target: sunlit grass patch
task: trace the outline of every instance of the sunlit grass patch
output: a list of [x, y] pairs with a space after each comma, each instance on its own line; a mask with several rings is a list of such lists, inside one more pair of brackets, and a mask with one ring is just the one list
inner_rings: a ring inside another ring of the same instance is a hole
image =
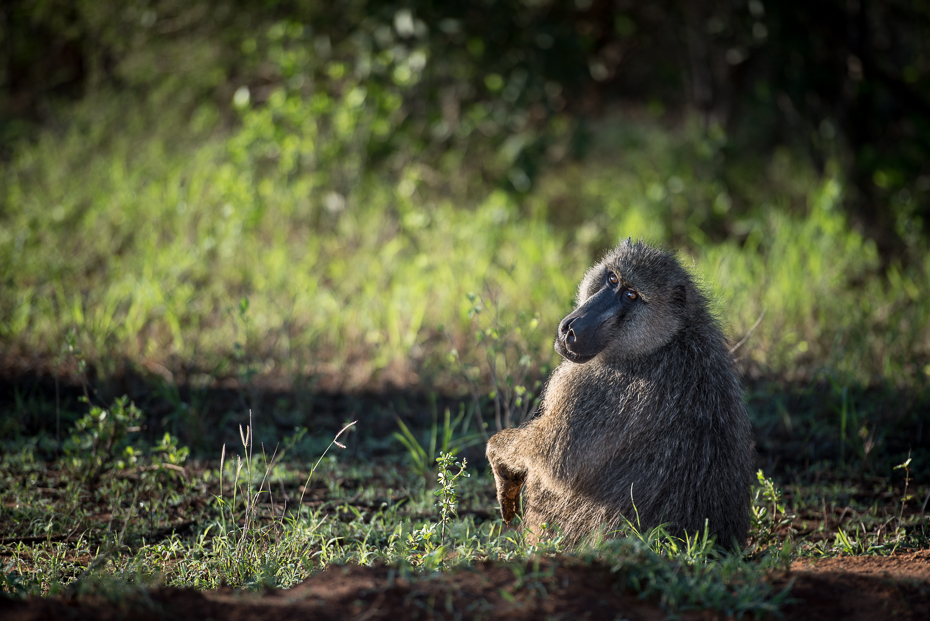
[[[671, 139], [653, 141], [665, 131], [648, 125], [627, 131], [629, 148], [617, 161], [595, 160], [555, 168], [523, 199], [489, 187], [478, 197], [432, 188], [421, 163], [410, 159], [399, 172], [371, 170], [345, 190], [321, 174], [322, 161], [296, 168], [269, 167], [236, 145], [256, 132], [249, 118], [268, 114], [267, 108], [246, 111], [242, 128], [203, 134], [202, 142], [172, 148], [166, 135], [137, 133], [100, 138], [88, 148], [81, 140], [87, 130], [79, 123], [20, 148], [5, 177], [0, 255], [3, 283], [1, 333], [8, 357], [29, 356], [57, 373], [66, 370], [54, 345], [75, 329], [89, 365], [105, 376], [128, 364], [169, 377], [192, 368], [241, 380], [270, 376], [290, 381], [316, 376], [339, 388], [422, 380], [449, 385], [443, 364], [451, 345], [438, 329], [441, 325], [467, 363], [481, 349], [471, 333], [469, 293], [492, 299], [507, 325], [521, 313], [538, 317], [539, 329], [522, 337], [536, 368], [554, 363], [550, 330], [571, 305], [577, 279], [600, 251], [628, 236], [667, 245], [694, 258], [694, 270], [720, 298], [719, 310], [735, 343], [761, 318], [739, 354], [752, 373], [799, 380], [836, 375], [846, 381], [913, 385], [927, 379], [930, 306], [919, 287], [930, 265], [882, 266], [873, 244], [851, 228], [840, 208], [843, 180], [831, 175], [798, 174], [786, 178], [775, 164], [763, 176], [772, 193], [730, 225], [730, 236], [712, 240], [702, 231], [726, 211], [728, 190], [718, 178], [702, 178], [691, 170], [711, 167], [701, 145], [709, 139], [685, 126]], [[300, 138], [315, 158], [335, 157], [308, 135]], [[271, 132], [261, 140], [287, 142], [299, 138]], [[326, 136], [339, 145], [353, 133]], [[561, 213], [577, 211], [566, 223]]]

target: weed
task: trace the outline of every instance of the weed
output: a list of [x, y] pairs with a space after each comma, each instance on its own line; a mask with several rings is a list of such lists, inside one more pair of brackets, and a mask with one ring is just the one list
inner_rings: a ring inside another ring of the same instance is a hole
[[77, 330], [73, 328], [67, 333], [64, 343], [60, 349], [57, 364], [57, 373], [55, 373], [55, 402], [56, 424], [56, 442], [61, 443], [61, 411], [60, 388], [60, 377], [65, 360], [69, 358], [74, 361], [77, 373], [82, 385], [85, 401], [89, 402], [89, 397], [86, 378], [86, 362], [81, 351], [77, 345]]
[[190, 396], [189, 401], [182, 398], [180, 387], [171, 376], [166, 373], [167, 377], [157, 377], [154, 393], [171, 406], [171, 411], [163, 420], [164, 426], [174, 434], [179, 435], [185, 440], [185, 444], [200, 449], [204, 448], [204, 442], [207, 429], [205, 418], [207, 402], [207, 386], [213, 378], [208, 376], [207, 382], [201, 381], [199, 386], [191, 385], [195, 382], [189, 382]]
[[747, 549], [751, 552], [761, 551], [775, 543], [775, 536], [777, 529], [790, 526], [796, 516], [787, 514], [785, 506], [782, 502], [782, 492], [775, 485], [772, 479], [765, 476], [761, 469], [756, 472], [757, 484], [754, 489], [751, 510], [750, 541]]
[[[611, 565], [611, 571], [618, 576], [622, 588], [632, 589], [643, 597], [657, 597], [662, 607], [669, 613], [690, 610], [715, 609], [727, 616], [740, 617], [747, 614], [759, 615], [776, 612], [789, 593], [790, 586], [778, 591], [765, 577], [773, 566], [767, 562], [750, 562], [738, 555], [721, 554], [711, 545], [695, 545], [691, 547], [691, 556], [682, 555], [682, 550], [665, 546], [661, 553], [655, 551], [650, 543], [665, 538], [664, 534], [653, 532], [634, 537], [602, 540], [591, 547], [580, 549], [575, 555], [587, 562], [606, 561]], [[742, 586], [737, 589], [733, 588], [734, 583]]]
[[334, 444], [340, 448], [345, 449], [346, 445], [338, 441], [338, 438], [344, 433], [355, 425], [358, 421], [354, 421], [347, 424], [336, 434], [331, 442], [323, 452], [312, 468], [304, 485], [299, 504], [302, 504], [303, 500], [303, 495], [308, 487], [313, 475], [328, 452]]
[[[846, 464], [846, 446], [852, 446], [855, 451], [861, 465], [863, 468], [874, 445], [874, 431], [870, 434], [865, 423], [860, 424], [860, 415], [849, 393], [848, 386], [840, 386], [834, 378], [830, 378], [831, 383], [834, 393], [839, 395], [839, 404], [835, 407], [839, 420], [839, 431], [840, 461]], [[850, 441], [849, 434], [850, 429], [856, 430], [859, 441]]]
[[405, 543], [405, 560], [415, 566], [431, 569], [441, 565], [444, 551], [441, 546], [441, 542], [436, 542], [436, 523], [427, 523], [408, 533]]
[[[342, 379], [350, 387], [375, 383], [385, 370], [402, 369], [459, 388], [463, 376], [443, 377], [437, 370], [450, 349], [433, 326], [443, 323], [478, 402], [492, 392], [490, 431], [531, 416], [540, 390], [535, 381], [555, 359], [549, 344], [556, 322], [569, 307], [577, 278], [594, 257], [623, 234], [683, 248], [727, 307], [732, 333], [744, 335], [766, 308], [766, 320], [751, 333], [754, 345], [741, 361], [753, 373], [795, 380], [834, 375], [844, 384], [883, 378], [894, 385], [919, 386], [926, 382], [930, 301], [918, 294], [930, 262], [884, 267], [874, 244], [850, 227], [840, 207], [843, 181], [781, 153], [763, 173], [767, 190], [751, 197], [759, 206], [732, 222], [732, 237], [710, 241], [688, 206], [730, 205], [727, 189], [692, 172], [705, 165], [705, 133], [686, 123], [673, 133], [657, 123], [630, 124], [619, 118], [601, 132], [623, 146], [622, 164], [593, 161], [553, 169], [528, 193], [514, 198], [485, 183], [459, 190], [415, 153], [397, 154], [388, 170], [361, 166], [371, 132], [398, 128], [401, 87], [367, 89], [346, 76], [336, 83], [315, 81], [313, 96], [282, 83], [262, 105], [241, 108], [242, 125], [191, 141], [191, 123], [169, 114], [153, 133], [142, 110], [126, 110], [118, 97], [104, 107], [75, 112], [72, 123], [13, 149], [0, 201], [0, 261], [5, 279], [0, 304], [0, 333], [10, 352], [25, 351], [59, 369], [72, 359], [60, 349], [74, 330], [86, 368], [104, 378], [128, 361], [210, 368], [210, 360], [231, 359], [235, 378], [256, 392], [263, 374], [280, 376], [296, 351], [309, 362], [294, 375]], [[565, 204], [572, 204], [571, 226], [553, 226]], [[102, 132], [100, 118], [120, 119], [121, 132]], [[378, 279], [350, 278], [357, 273], [381, 273]], [[106, 135], [87, 148], [88, 133]], [[54, 204], [55, 218], [43, 217]]]
[[[219, 478], [220, 494], [214, 498], [219, 513], [218, 520], [206, 530], [216, 527], [217, 531], [211, 540], [212, 551], [208, 557], [214, 560], [206, 566], [219, 574], [212, 579], [220, 578], [228, 584], [247, 586], [293, 584], [307, 575], [310, 560], [307, 555], [308, 541], [322, 524], [320, 516], [304, 513], [303, 499], [312, 478], [326, 454], [333, 445], [346, 448], [338, 439], [357, 422], [352, 422], [341, 429], [313, 465], [301, 489], [297, 511], [287, 514], [285, 504], [277, 508], [271, 486], [280, 456], [276, 448], [269, 457], [262, 447], [260, 469], [254, 447], [254, 428], [250, 414], [250, 423], [239, 431], [244, 455], [236, 455], [229, 499], [225, 494], [226, 446], [221, 451]], [[318, 554], [326, 563], [338, 558], [338, 542], [323, 542]]]
[[894, 467], [894, 470], [904, 469], [905, 473], [905, 480], [904, 491], [902, 495], [900, 512], [898, 518], [900, 523], [903, 519], [905, 503], [913, 497], [908, 495], [908, 487], [910, 480], [910, 471], [909, 467], [911, 462], [911, 458], [909, 453], [908, 459], [904, 462]]
[[[465, 458], [460, 462], [453, 462], [454, 456], [449, 453], [440, 453], [436, 460], [439, 467], [437, 476], [439, 488], [433, 493], [440, 498], [436, 505], [440, 508], [440, 522], [441, 526], [440, 539], [441, 544], [445, 546], [446, 531], [453, 516], [457, 516], [456, 506], [457, 502], [456, 485], [456, 480], [463, 476], [467, 478], [471, 476], [465, 472], [466, 462]], [[452, 470], [453, 465], [459, 468], [458, 472], [453, 475]]]
[[22, 597], [27, 595], [29, 589], [20, 575], [14, 572], [8, 571], [12, 566], [6, 566], [0, 573], [0, 593], [4, 593], [14, 597]]
[[79, 473], [85, 482], [95, 482], [102, 473], [112, 465], [119, 469], [135, 465], [138, 460], [138, 452], [126, 439], [128, 434], [139, 431], [142, 413], [125, 395], [116, 399], [108, 410], [97, 406], [90, 406], [90, 412], [75, 423], [75, 430], [64, 443], [63, 448], [64, 457], [75, 474]]
[[456, 437], [456, 431], [460, 426], [464, 427], [465, 411], [463, 406], [453, 420], [447, 407], [444, 413], [443, 425], [440, 433], [435, 416], [435, 408], [433, 422], [428, 433], [428, 439], [425, 445], [420, 443], [414, 434], [400, 418], [395, 419], [401, 431], [392, 434], [405, 448], [414, 471], [430, 484], [435, 465], [439, 459], [436, 453], [438, 447], [440, 457], [443, 454], [456, 455], [462, 450], [481, 442], [482, 438], [477, 433], [465, 434]]
[[[491, 385], [491, 390], [488, 396], [493, 405], [495, 428], [499, 431], [525, 422], [539, 404], [541, 384], [538, 380], [528, 387], [528, 378], [533, 365], [529, 344], [534, 340], [539, 321], [538, 314], [531, 316], [524, 312], [519, 313], [512, 326], [502, 319], [497, 297], [494, 293], [483, 299], [473, 292], [466, 295], [469, 303], [468, 316], [473, 322], [475, 338]], [[481, 366], [464, 363], [454, 345], [447, 359], [459, 369], [461, 375], [468, 383], [482, 434], [488, 439], [487, 426], [481, 416], [482, 406], [478, 381], [482, 374]]]

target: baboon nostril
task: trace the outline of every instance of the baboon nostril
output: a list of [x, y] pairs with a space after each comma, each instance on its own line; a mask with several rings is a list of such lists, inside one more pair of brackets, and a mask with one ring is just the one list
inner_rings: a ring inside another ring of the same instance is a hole
[[565, 342], [572, 344], [575, 342], [576, 338], [574, 333], [573, 330], [569, 330], [565, 338]]

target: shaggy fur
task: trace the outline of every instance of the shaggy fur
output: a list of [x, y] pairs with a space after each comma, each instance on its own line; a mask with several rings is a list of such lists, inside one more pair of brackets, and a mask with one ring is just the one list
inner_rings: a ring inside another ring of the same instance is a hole
[[[604, 525], [610, 531], [625, 524], [624, 517], [643, 530], [665, 523], [674, 535], [703, 532], [705, 524], [723, 547], [738, 548], [746, 542], [753, 466], [752, 428], [742, 403], [740, 383], [718, 322], [710, 313], [705, 295], [673, 256], [643, 244], [625, 241], [587, 272], [579, 288], [576, 310], [561, 323], [555, 347], [565, 359], [549, 378], [539, 414], [521, 427], [505, 430], [490, 438], [486, 453], [493, 468], [502, 515], [509, 523], [517, 512], [521, 490], [524, 495], [523, 527], [532, 541], [538, 538], [543, 524], [559, 527], [569, 542], [577, 542]], [[589, 328], [572, 330], [586, 321]]]

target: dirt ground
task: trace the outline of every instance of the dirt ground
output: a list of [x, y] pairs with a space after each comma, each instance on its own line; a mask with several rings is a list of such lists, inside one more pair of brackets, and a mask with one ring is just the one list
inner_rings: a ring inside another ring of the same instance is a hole
[[[633, 594], [615, 590], [616, 577], [605, 567], [543, 562], [531, 573], [516, 572], [512, 566], [486, 564], [427, 577], [404, 577], [393, 568], [352, 566], [332, 567], [292, 589], [243, 594], [228, 588], [210, 592], [165, 588], [111, 602], [102, 595], [16, 601], [0, 597], [0, 618], [10, 621], [57, 619], [130, 619], [137, 621], [160, 619], [251, 621], [265, 618], [314, 620], [435, 619], [618, 619], [656, 621], [666, 618], [657, 601], [642, 601]], [[784, 619], [813, 621], [836, 620], [930, 619], [930, 549], [887, 557], [849, 557], [795, 562], [787, 575], [774, 577], [778, 585], [793, 580], [792, 603], [783, 608]], [[710, 611], [683, 612], [681, 619], [708, 621], [722, 617]]]

